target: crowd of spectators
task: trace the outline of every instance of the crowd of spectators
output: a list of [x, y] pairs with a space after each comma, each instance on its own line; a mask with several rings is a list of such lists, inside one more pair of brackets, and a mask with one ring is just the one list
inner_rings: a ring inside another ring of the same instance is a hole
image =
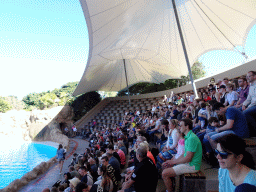
[[[239, 77], [237, 83], [226, 78], [208, 86], [207, 89], [200, 89], [198, 93], [199, 98], [195, 98], [193, 91], [182, 94], [173, 94], [167, 97], [163, 97], [148, 110], [142, 112], [138, 110], [134, 111], [124, 111], [122, 122], [111, 127], [103, 126], [96, 129], [96, 122], [87, 133], [89, 144], [84, 153], [79, 156], [75, 155], [68, 173], [64, 174], [65, 179], [59, 186], [59, 191], [71, 192], [98, 191], [123, 191], [127, 192], [132, 191], [140, 192], [145, 191], [156, 191], [158, 179], [162, 178], [168, 192], [173, 191], [174, 177], [185, 173], [194, 173], [200, 170], [203, 157], [211, 165], [220, 167], [219, 176], [221, 180], [220, 187], [227, 188], [240, 190], [255, 185], [256, 172], [254, 170], [254, 163], [248, 160], [249, 154], [245, 152], [245, 144], [243, 139], [252, 136], [256, 136], [256, 72], [251, 71], [245, 76]], [[244, 183], [251, 184], [240, 187]]]

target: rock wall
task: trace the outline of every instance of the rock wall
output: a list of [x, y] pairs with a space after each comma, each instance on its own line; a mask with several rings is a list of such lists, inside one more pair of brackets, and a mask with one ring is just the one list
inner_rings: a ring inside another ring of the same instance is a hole
[[[13, 110], [6, 113], [0, 113], [0, 138], [5, 139], [18, 140], [16, 139], [27, 141], [51, 141], [59, 143], [63, 145], [63, 146], [67, 146], [67, 151], [69, 144], [69, 140], [67, 136], [63, 135], [61, 129], [60, 125], [71, 128], [73, 124], [72, 118], [73, 116], [73, 112], [72, 108], [68, 106], [58, 107], [47, 110], [33, 110], [32, 112], [24, 111], [17, 111]], [[0, 190], [4, 192], [15, 191], [26, 185], [31, 181], [35, 179], [40, 175], [46, 172], [52, 165], [56, 163], [56, 157], [52, 157], [48, 162], [43, 162], [35, 167], [33, 170], [25, 174], [21, 179], [17, 179], [12, 182], [6, 187]]]
[[69, 140], [67, 136], [63, 135], [61, 130], [63, 127], [61, 129], [60, 125], [65, 125], [65, 127], [71, 128], [73, 124], [73, 120], [72, 119], [73, 115], [73, 111], [71, 107], [69, 106], [65, 106], [60, 110], [58, 112], [51, 121], [46, 124], [42, 122], [40, 127], [37, 125], [33, 124], [30, 126], [30, 130], [31, 136], [35, 141], [51, 141], [56, 142], [68, 147]]
[[0, 113], [0, 135], [9, 138], [19, 138], [25, 141], [30, 141], [34, 140], [39, 141], [52, 141], [63, 144], [64, 146], [68, 146], [68, 138], [64, 135], [62, 135], [62, 131], [60, 129], [60, 125], [64, 125], [71, 129], [73, 122], [72, 120], [73, 114], [72, 108], [68, 106], [58, 107], [46, 110], [34, 110], [30, 112], [28, 111], [17, 111], [13, 110], [6, 113]]

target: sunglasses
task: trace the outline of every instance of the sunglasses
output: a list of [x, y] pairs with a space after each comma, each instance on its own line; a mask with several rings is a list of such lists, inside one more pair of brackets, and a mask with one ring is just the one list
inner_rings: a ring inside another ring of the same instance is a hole
[[219, 156], [223, 159], [227, 159], [228, 156], [232, 154], [233, 153], [225, 152], [221, 152], [216, 149], [215, 148], [215, 153], [216, 157], [217, 155], [221, 155]]

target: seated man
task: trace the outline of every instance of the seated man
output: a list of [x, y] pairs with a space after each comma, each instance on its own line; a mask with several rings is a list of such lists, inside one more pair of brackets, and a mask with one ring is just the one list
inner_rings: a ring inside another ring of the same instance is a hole
[[81, 177], [81, 182], [83, 182], [89, 185], [92, 185], [93, 183], [93, 179], [91, 175], [89, 173], [88, 175], [87, 168], [85, 166], [81, 166], [78, 171], [82, 178]]
[[99, 185], [98, 184], [88, 185], [85, 183], [81, 182], [79, 183], [78, 183], [75, 189], [75, 192], [97, 192], [99, 191], [104, 192], [108, 192]]
[[219, 103], [215, 103], [213, 107], [213, 110], [219, 115], [225, 115], [227, 120], [227, 121], [226, 125], [225, 125], [220, 128], [216, 128], [214, 132], [208, 134], [211, 139], [214, 140], [215, 140], [225, 135], [232, 133], [242, 138], [246, 138], [249, 137], [249, 132], [246, 120], [245, 115], [235, 107], [225, 107], [223, 104]]
[[117, 181], [115, 170], [112, 166], [112, 165], [109, 164], [109, 158], [107, 156], [103, 156], [101, 159], [101, 163], [105, 166], [107, 167], [107, 173], [109, 177], [110, 177], [113, 182], [114, 186], [114, 191], [117, 191], [118, 185], [118, 179]]
[[248, 126], [250, 130], [251, 134], [251, 136], [256, 136], [256, 71], [249, 71], [247, 75], [247, 78], [250, 84], [249, 93], [247, 98], [244, 102], [242, 108], [245, 111], [243, 112], [246, 118]]
[[115, 177], [117, 180], [118, 181], [122, 180], [121, 179], [121, 173], [120, 164], [116, 158], [111, 153], [107, 152], [106, 155], [108, 158], [108, 163], [114, 168], [115, 172]]
[[180, 122], [180, 131], [185, 134], [185, 153], [178, 158], [172, 158], [171, 160], [167, 160], [163, 165], [164, 166], [171, 166], [171, 168], [166, 168], [162, 173], [162, 177], [163, 179], [168, 192], [172, 192], [172, 178], [178, 175], [181, 175], [185, 173], [194, 173], [199, 171], [201, 166], [202, 158], [202, 147], [201, 143], [199, 139], [192, 131], [193, 126], [193, 122], [189, 119], [182, 119]]
[[136, 154], [136, 156], [139, 162], [130, 178], [127, 178], [126, 182], [124, 182], [122, 188], [123, 189], [118, 192], [130, 192], [134, 191], [139, 192], [155, 192], [156, 190], [158, 179], [157, 170], [155, 165], [151, 159], [147, 157], [147, 152], [148, 152], [146, 147], [141, 146], [137, 149]]
[[236, 105], [234, 106], [240, 110], [242, 109], [243, 102], [246, 100], [249, 92], [249, 88], [250, 86], [248, 85], [246, 77], [242, 76], [240, 78], [239, 76], [238, 83], [240, 88], [239, 95], [239, 99]]
[[234, 106], [238, 100], [239, 98], [239, 96], [237, 92], [235, 91], [234, 90], [234, 85], [230, 83], [226, 84], [226, 91], [228, 92], [226, 96], [224, 105], [227, 106]]

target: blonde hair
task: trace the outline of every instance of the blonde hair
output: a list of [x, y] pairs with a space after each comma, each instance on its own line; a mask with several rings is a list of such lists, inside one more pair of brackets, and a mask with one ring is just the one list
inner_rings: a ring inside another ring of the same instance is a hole
[[171, 119], [170, 121], [175, 127], [176, 129], [178, 125], [178, 120], [176, 119]]

